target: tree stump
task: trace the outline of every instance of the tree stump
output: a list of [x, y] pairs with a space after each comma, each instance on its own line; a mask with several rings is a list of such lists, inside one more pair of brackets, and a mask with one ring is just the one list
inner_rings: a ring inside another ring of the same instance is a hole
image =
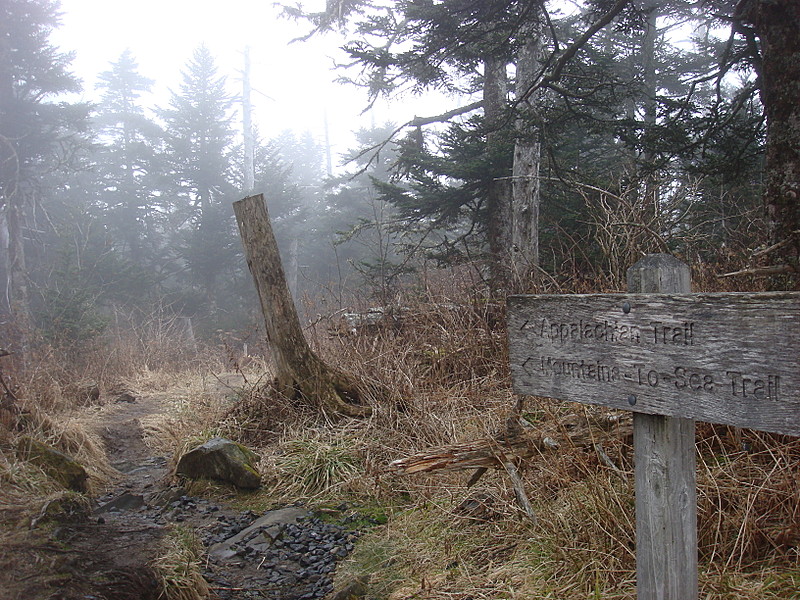
[[316, 355], [305, 340], [294, 303], [289, 290], [263, 196], [259, 194], [232, 203], [243, 244], [247, 263], [255, 282], [266, 327], [267, 339], [274, 358], [276, 371], [275, 381], [278, 391], [290, 398], [302, 397], [315, 404], [325, 413], [359, 417], [367, 416], [372, 413], [370, 407], [359, 403], [362, 399], [365, 386], [351, 375], [329, 366]]

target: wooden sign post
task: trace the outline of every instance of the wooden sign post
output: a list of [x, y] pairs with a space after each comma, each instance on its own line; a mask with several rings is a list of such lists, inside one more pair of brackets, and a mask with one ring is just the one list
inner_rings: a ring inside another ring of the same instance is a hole
[[[693, 600], [698, 598], [696, 469], [695, 442], [695, 421], [691, 419], [633, 412], [634, 436], [637, 600]], [[688, 266], [669, 255], [651, 255], [634, 264], [627, 272], [628, 291], [634, 293], [691, 293], [691, 275]]]
[[694, 423], [695, 419], [792, 435], [800, 435], [800, 292], [692, 294], [689, 268], [670, 255], [649, 255], [628, 269], [628, 294], [541, 296], [512, 296], [508, 302], [509, 349], [515, 393], [549, 397], [634, 411], [634, 445], [637, 539], [637, 595], [639, 600], [695, 600], [698, 595]]

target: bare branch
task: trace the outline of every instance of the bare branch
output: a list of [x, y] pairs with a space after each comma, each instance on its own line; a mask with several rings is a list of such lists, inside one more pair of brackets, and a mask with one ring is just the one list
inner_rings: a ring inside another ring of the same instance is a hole
[[362, 168], [352, 175], [351, 179], [356, 177], [366, 172], [385, 147], [394, 140], [395, 136], [408, 127], [418, 127], [429, 124], [446, 122], [453, 118], [478, 109], [483, 105], [483, 101], [477, 101], [468, 105], [456, 108], [438, 115], [427, 117], [415, 117], [409, 121], [395, 128], [385, 139], [378, 143], [363, 149], [354, 156], [346, 161], [348, 164], [354, 162], [372, 153], [373, 155]]
[[768, 247], [753, 253], [752, 257], [759, 257], [776, 251], [794, 242], [792, 235], [795, 236], [800, 235], [800, 230], [793, 231], [791, 236], [779, 242]]
[[789, 264], [781, 264], [779, 265], [773, 265], [751, 268], [728, 273], [716, 276], [719, 278], [727, 278], [737, 276], [743, 276], [747, 275], [758, 276], [768, 276], [792, 273], [796, 273], [797, 269], [793, 266]]
[[434, 123], [448, 121], [454, 117], [459, 116], [478, 109], [483, 106], [483, 101], [479, 100], [468, 105], [451, 110], [436, 116], [428, 117], [416, 117], [407, 123], [405, 126], [417, 127]]
[[550, 73], [544, 74], [525, 91], [520, 97], [516, 99], [516, 103], [520, 103], [526, 101], [537, 90], [543, 87], [547, 87], [551, 84], [559, 80], [563, 71], [567, 64], [588, 41], [600, 30], [610, 23], [625, 7], [630, 0], [618, 0], [612, 8], [600, 18], [591, 25], [581, 36], [572, 43], [556, 61]]

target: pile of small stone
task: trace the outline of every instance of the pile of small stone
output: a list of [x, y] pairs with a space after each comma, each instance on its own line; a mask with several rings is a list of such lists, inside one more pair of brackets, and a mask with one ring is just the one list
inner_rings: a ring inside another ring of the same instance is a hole
[[334, 574], [338, 563], [352, 552], [360, 533], [357, 528], [379, 523], [344, 504], [325, 512], [336, 517], [336, 523], [320, 518], [300, 504], [278, 508], [258, 514], [250, 510], [238, 512], [210, 500], [189, 495], [184, 488], [172, 488], [147, 495], [129, 492], [105, 497], [94, 512], [98, 523], [106, 523], [107, 519], [125, 518], [123, 513], [135, 512], [155, 527], [162, 527], [169, 523], [181, 523], [195, 530], [209, 553], [204, 575], [216, 597], [222, 600], [314, 600], [323, 598], [332, 591]]
[[210, 515], [220, 510], [219, 506], [207, 500], [185, 495], [183, 495], [178, 498], [168, 503], [163, 509], [163, 515], [169, 522], [182, 522], [195, 516], [200, 515]]
[[[359, 532], [337, 524], [328, 522], [307, 513], [293, 516], [290, 521], [275, 522], [269, 515], [276, 515], [281, 511], [271, 511], [254, 521], [252, 513], [238, 517], [236, 525], [227, 522], [224, 530], [208, 534], [204, 540], [210, 547], [210, 562], [217, 567], [205, 574], [208, 580], [224, 588], [232, 575], [230, 567], [242, 570], [235, 578], [238, 589], [253, 590], [247, 597], [281, 600], [312, 600], [325, 597], [332, 589], [336, 564], [353, 550]], [[252, 525], [242, 528], [246, 521], [252, 521]], [[221, 538], [232, 535], [226, 541], [220, 542]], [[224, 591], [219, 597], [225, 597]]]
[[[205, 546], [209, 546], [223, 541], [234, 536], [246, 528], [257, 518], [257, 514], [249, 509], [234, 516], [223, 514], [217, 515], [215, 525], [207, 528], [200, 538]], [[207, 510], [207, 514], [219, 511], [219, 507], [215, 505], [210, 505]]]

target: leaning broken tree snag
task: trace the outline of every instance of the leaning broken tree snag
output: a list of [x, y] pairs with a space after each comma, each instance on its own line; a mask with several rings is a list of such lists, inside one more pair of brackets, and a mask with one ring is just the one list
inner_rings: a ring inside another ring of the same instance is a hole
[[294, 303], [287, 284], [263, 195], [259, 194], [232, 203], [243, 244], [246, 260], [256, 286], [266, 327], [267, 338], [275, 363], [275, 382], [277, 390], [289, 398], [302, 397], [315, 404], [325, 413], [359, 417], [371, 415], [371, 407], [359, 403], [363, 398], [365, 385], [353, 376], [328, 365], [316, 355], [305, 340]]

